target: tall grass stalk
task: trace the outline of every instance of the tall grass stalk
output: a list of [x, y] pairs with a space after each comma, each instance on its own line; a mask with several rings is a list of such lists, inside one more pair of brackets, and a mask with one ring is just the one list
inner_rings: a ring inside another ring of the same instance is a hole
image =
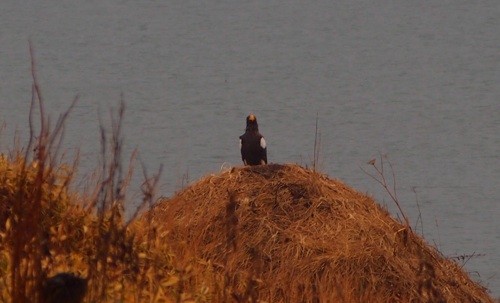
[[[41, 262], [48, 256], [45, 247], [47, 239], [46, 232], [41, 228], [43, 219], [42, 210], [47, 207], [43, 203], [48, 203], [45, 198], [47, 192], [61, 185], [56, 183], [61, 182], [54, 176], [58, 173], [53, 170], [58, 164], [58, 154], [64, 133], [64, 124], [74, 105], [78, 100], [78, 96], [74, 99], [70, 106], [59, 118], [54, 128], [50, 127], [50, 121], [45, 112], [43, 98], [36, 71], [36, 62], [32, 45], [30, 41], [29, 48], [31, 59], [32, 91], [32, 98], [30, 107], [29, 122], [30, 138], [23, 157], [17, 153], [14, 157], [21, 162], [20, 172], [17, 178], [16, 188], [21, 189], [14, 193], [14, 201], [7, 206], [10, 213], [5, 222], [5, 237], [11, 246], [10, 253], [10, 294], [12, 303], [23, 302], [41, 302], [40, 294], [43, 287], [43, 282], [47, 275], [47, 270]], [[41, 120], [37, 136], [33, 121], [34, 109], [37, 104]], [[73, 174], [69, 174], [64, 178], [62, 186], [69, 184]], [[35, 172], [35, 176], [31, 176], [32, 172]], [[62, 189], [59, 193], [65, 192]], [[27, 188], [31, 190], [21, 190]]]
[[321, 132], [320, 134], [318, 125], [319, 121], [318, 112], [316, 116], [315, 129], [314, 145], [313, 154], [313, 171], [317, 171], [317, 167], [318, 165], [320, 152], [321, 142]]
[[397, 194], [396, 180], [395, 173], [394, 169], [391, 162], [387, 161], [389, 165], [392, 175], [392, 187], [389, 183], [385, 174], [384, 167], [384, 159], [387, 156], [380, 155], [380, 166], [377, 166], [375, 158], [368, 162], [375, 170], [376, 174], [371, 174], [361, 167], [362, 171], [373, 179], [382, 186], [391, 199], [395, 204], [404, 220], [406, 226], [411, 230], [412, 230], [407, 216], [403, 210]]

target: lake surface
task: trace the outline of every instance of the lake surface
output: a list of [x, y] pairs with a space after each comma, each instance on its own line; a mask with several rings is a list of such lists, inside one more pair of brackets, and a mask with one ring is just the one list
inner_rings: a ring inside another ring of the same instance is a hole
[[[466, 262], [465, 268], [473, 278], [487, 286], [495, 297], [500, 297], [500, 20], [499, 0], [458, 1], [226, 1], [146, 1], [118, 0], [73, 2], [13, 1], [0, 2], [0, 123], [6, 123], [0, 135], [0, 150], [5, 151], [12, 147], [15, 132], [23, 143], [27, 138], [31, 82], [28, 40], [32, 41], [36, 55], [38, 73], [47, 108], [54, 121], [78, 93], [80, 100], [73, 112], [66, 130], [65, 147], [70, 154], [79, 148], [81, 153], [81, 175], [85, 176], [100, 164], [99, 120], [108, 123], [110, 107], [117, 108], [122, 93], [127, 109], [124, 123], [125, 159], [137, 148], [140, 160], [151, 174], [164, 165], [159, 194], [169, 195], [203, 176], [241, 163], [237, 137], [244, 132], [246, 115], [255, 113], [267, 142], [269, 162], [312, 165], [316, 117], [321, 137], [319, 167], [321, 171], [373, 196], [396, 216], [399, 212], [381, 187], [361, 169], [374, 173], [369, 160], [386, 154], [386, 173], [391, 177], [387, 161], [393, 164], [399, 198], [413, 225], [446, 256], [476, 255]], [[136, 200], [141, 177], [138, 163], [132, 185], [131, 200]]]

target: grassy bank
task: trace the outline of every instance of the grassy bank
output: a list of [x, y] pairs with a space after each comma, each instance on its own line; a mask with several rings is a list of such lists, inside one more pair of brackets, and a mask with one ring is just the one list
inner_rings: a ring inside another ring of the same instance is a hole
[[[19, 155], [8, 157], [4, 155], [0, 159], [0, 252], [0, 302], [9, 302], [492, 302], [485, 288], [472, 281], [459, 265], [443, 256], [425, 242], [406, 225], [395, 220], [369, 197], [358, 193], [341, 182], [295, 165], [271, 165], [260, 167], [235, 168], [216, 175], [209, 175], [169, 199], [163, 199], [135, 219], [127, 223], [122, 217], [125, 194], [108, 175], [92, 193], [74, 193], [69, 190], [73, 168], [63, 165], [42, 169], [37, 160], [29, 161]], [[144, 200], [152, 203], [152, 187], [145, 187]], [[77, 282], [68, 280], [51, 278], [64, 272]]]

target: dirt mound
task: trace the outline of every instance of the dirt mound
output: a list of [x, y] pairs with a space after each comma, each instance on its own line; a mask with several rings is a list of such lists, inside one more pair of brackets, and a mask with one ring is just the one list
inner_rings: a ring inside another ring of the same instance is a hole
[[[160, 201], [153, 210], [150, 218], [162, 240], [170, 246], [179, 261], [190, 262], [197, 273], [211, 270], [219, 285], [208, 285], [216, 302], [232, 297], [235, 301], [296, 302], [493, 302], [484, 288], [476, 283], [454, 262], [445, 258], [408, 227], [395, 220], [371, 198], [352, 189], [341, 182], [295, 165], [275, 165], [235, 168], [217, 175], [208, 176], [177, 194], [173, 198]], [[204, 284], [198, 273], [193, 283]]]

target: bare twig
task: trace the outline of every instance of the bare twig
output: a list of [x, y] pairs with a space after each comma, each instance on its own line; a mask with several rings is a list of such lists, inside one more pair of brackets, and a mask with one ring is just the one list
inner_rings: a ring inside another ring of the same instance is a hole
[[454, 259], [460, 261], [462, 261], [462, 265], [459, 267], [462, 268], [466, 265], [469, 260], [473, 258], [482, 257], [486, 256], [486, 254], [484, 254], [476, 253], [475, 251], [471, 254], [466, 254], [450, 256], [447, 258], [451, 259]]
[[315, 131], [314, 147], [313, 154], [313, 171], [316, 171], [318, 165], [320, 150], [321, 134], [319, 133], [318, 122], [319, 121], [318, 112], [316, 116]]
[[388, 161], [391, 169], [393, 180], [392, 189], [390, 188], [384, 172], [384, 160], [385, 156], [380, 155], [380, 167], [377, 166], [374, 158], [367, 163], [371, 165], [376, 170], [376, 175], [371, 174], [361, 167], [361, 170], [381, 185], [392, 200], [396, 205], [405, 222], [406, 226], [411, 229], [408, 218], [405, 213], [402, 209], [401, 205], [397, 196], [396, 183], [395, 173], [392, 165], [390, 161]]
[[433, 240], [435, 247], [440, 248], [441, 246], [440, 235], [439, 231], [439, 227], [437, 218], [435, 218], [435, 223], [436, 229], [438, 236], [438, 243], [437, 243]]
[[421, 236], [425, 238], [424, 232], [422, 215], [420, 207], [419, 202], [418, 196], [416, 191], [416, 187], [412, 187], [412, 191], [414, 192], [417, 206], [418, 211], [419, 215], [418, 214], [417, 220], [415, 224], [415, 229], [417, 229], [418, 224], [420, 221], [421, 229]]
[[33, 83], [34, 92], [36, 93], [36, 98], [39, 102], [37, 103], [39, 103], [41, 130], [47, 130], [46, 126], [47, 122], [47, 116], [45, 115], [44, 106], [44, 100], [42, 96], [40, 87], [36, 72], [36, 62], [34, 54], [33, 46], [32, 45], [31, 40], [28, 41], [29, 45], [29, 49], [31, 60], [31, 71]]
[[[141, 187], [142, 195], [143, 199], [141, 204], [136, 209], [134, 213], [128, 221], [127, 226], [136, 219], [142, 210], [147, 204], [149, 210], [153, 209], [157, 188], [161, 174], [163, 170], [163, 165], [160, 165], [158, 172], [151, 177], [148, 177], [147, 170], [145, 164], [141, 161], [142, 168], [144, 180]], [[150, 210], [146, 215], [150, 216], [153, 213]], [[151, 218], [147, 220], [150, 224]]]
[[56, 124], [53, 131], [51, 131], [48, 140], [50, 147], [51, 145], [51, 150], [49, 154], [50, 156], [50, 164], [54, 163], [58, 157], [58, 153], [61, 147], [62, 143], [64, 137], [65, 123], [70, 113], [73, 109], [76, 104], [79, 100], [79, 95], [76, 95], [67, 110], [60, 115]]
[[475, 256], [475, 252], [474, 251], [471, 255], [467, 256], [467, 257], [464, 261], [462, 265], [461, 264], [460, 268], [463, 268], [471, 258]]

